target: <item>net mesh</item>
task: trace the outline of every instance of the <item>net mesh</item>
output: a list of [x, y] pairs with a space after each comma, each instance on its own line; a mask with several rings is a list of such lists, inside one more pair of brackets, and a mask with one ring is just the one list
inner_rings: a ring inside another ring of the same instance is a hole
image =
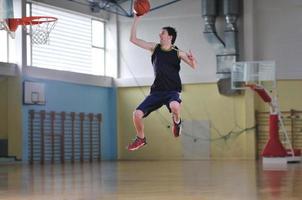
[[4, 30], [5, 29], [5, 25], [3, 21], [0, 20], [0, 30]]
[[35, 44], [49, 44], [49, 36], [51, 32], [54, 28], [56, 23], [56, 20], [54, 20], [51, 18], [44, 17], [36, 19], [29, 23], [29, 26], [27, 26], [27, 31], [30, 36], [31, 34], [32, 43]]
[[16, 38], [15, 37], [15, 33], [9, 30], [11, 29], [9, 27], [6, 20], [0, 20], [0, 31], [7, 31], [7, 32], [12, 39]]

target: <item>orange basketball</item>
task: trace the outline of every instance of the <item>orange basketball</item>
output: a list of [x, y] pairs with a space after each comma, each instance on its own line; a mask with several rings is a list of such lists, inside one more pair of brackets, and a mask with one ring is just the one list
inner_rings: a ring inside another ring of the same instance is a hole
[[149, 0], [135, 0], [134, 3], [134, 11], [135, 11], [137, 16], [139, 16], [143, 15], [148, 12], [149, 12], [150, 9], [150, 5]]

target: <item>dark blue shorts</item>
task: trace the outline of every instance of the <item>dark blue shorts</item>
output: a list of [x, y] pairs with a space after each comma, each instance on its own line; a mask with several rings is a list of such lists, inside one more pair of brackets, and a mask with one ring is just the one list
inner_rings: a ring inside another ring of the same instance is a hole
[[147, 96], [144, 100], [136, 109], [137, 110], [141, 110], [144, 114], [143, 118], [144, 117], [148, 116], [150, 113], [160, 108], [161, 106], [166, 105], [167, 109], [168, 107], [169, 112], [171, 112], [171, 110], [169, 106], [169, 103], [173, 101], [177, 101], [177, 102], [181, 103], [180, 94], [179, 92], [174, 91], [170, 91], [168, 92], [164, 91], [162, 92], [153, 92]]

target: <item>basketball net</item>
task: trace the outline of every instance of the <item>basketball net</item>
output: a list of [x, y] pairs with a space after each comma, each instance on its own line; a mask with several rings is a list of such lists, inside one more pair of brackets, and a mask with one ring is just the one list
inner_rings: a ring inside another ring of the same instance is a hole
[[56, 22], [56, 20], [49, 21], [49, 19], [48, 18], [42, 19], [44, 18], [40, 18], [39, 20], [43, 20], [46, 22], [35, 24], [29, 24], [31, 25], [27, 27], [27, 31], [30, 36], [31, 34], [32, 43], [35, 44], [49, 44], [49, 36], [50, 32], [54, 29]]

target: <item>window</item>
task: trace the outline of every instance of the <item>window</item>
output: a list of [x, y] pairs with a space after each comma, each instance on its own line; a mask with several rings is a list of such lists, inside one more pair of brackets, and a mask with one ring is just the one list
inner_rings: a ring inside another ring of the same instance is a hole
[[28, 3], [27, 10], [27, 15], [38, 16], [50, 16], [57, 17], [58, 20], [54, 28], [49, 35], [49, 43], [45, 45], [37, 44], [33, 44], [31, 41], [31, 37], [28, 33], [27, 39], [28, 39], [27, 49], [28, 55], [28, 65], [36, 67], [60, 70], [76, 72], [97, 75], [106, 75], [105, 64], [105, 24], [102, 20], [93, 19], [92, 17], [64, 10], [59, 10], [42, 5], [32, 4]]
[[8, 35], [6, 31], [2, 30], [0, 32], [0, 45], [1, 43], [0, 52], [0, 62], [8, 62]]
[[104, 41], [105, 35], [104, 37], [105, 30], [104, 23], [100, 21], [94, 20], [92, 20], [92, 25], [91, 23], [92, 31], [92, 67], [95, 73], [98, 74], [106, 74], [105, 71], [104, 60], [105, 62], [105, 50], [104, 45], [105, 47]]
[[15, 63], [16, 61], [16, 56], [15, 39], [10, 36], [5, 30], [0, 30], [0, 62], [4, 62]]

